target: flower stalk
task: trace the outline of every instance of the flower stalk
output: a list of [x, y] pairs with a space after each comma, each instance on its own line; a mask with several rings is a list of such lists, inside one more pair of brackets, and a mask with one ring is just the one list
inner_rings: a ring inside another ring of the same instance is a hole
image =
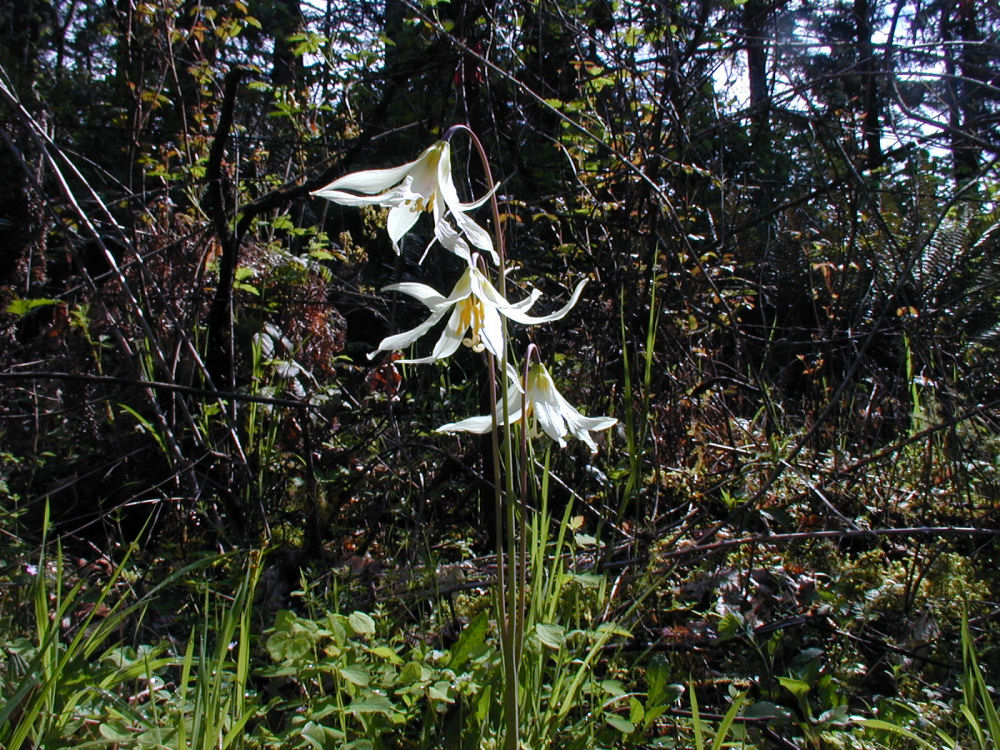
[[[531, 440], [544, 434], [565, 448], [567, 434], [598, 450], [590, 433], [607, 429], [617, 421], [609, 417], [585, 417], [560, 395], [534, 344], [528, 345], [521, 374], [511, 366], [507, 320], [529, 327], [561, 319], [577, 304], [586, 281], [577, 285], [567, 303], [553, 313], [534, 317], [527, 312], [541, 296], [536, 289], [519, 302], [508, 302], [505, 242], [494, 181], [486, 151], [476, 134], [466, 125], [455, 125], [415, 160], [396, 168], [367, 170], [343, 176], [313, 194], [347, 206], [378, 205], [389, 209], [385, 226], [398, 254], [401, 240], [426, 213], [433, 217], [433, 238], [421, 261], [435, 242], [467, 262], [467, 267], [446, 297], [427, 285], [410, 281], [392, 284], [384, 288], [411, 296], [427, 307], [431, 315], [412, 329], [385, 338], [371, 355], [411, 347], [448, 317], [430, 354], [397, 361], [416, 364], [446, 360], [464, 345], [485, 355], [490, 413], [437, 427], [437, 432], [491, 434], [497, 565], [495, 597], [503, 666], [503, 749], [520, 750], [520, 666], [524, 647], [526, 619], [528, 522], [535, 486], [529, 475]], [[469, 203], [460, 201], [452, 174], [450, 141], [459, 132], [467, 134], [481, 162], [486, 184], [486, 195]], [[493, 237], [468, 215], [488, 201], [491, 205]], [[514, 429], [519, 423], [520, 482], [515, 488]], [[490, 282], [483, 253], [497, 266], [497, 285]]]
[[[508, 470], [504, 474], [504, 491], [500, 489], [501, 466], [499, 460], [500, 424], [509, 424], [509, 406], [506, 388], [503, 389], [502, 408], [498, 414], [496, 397], [497, 383], [495, 362], [490, 362], [488, 369], [491, 403], [491, 431], [494, 450], [494, 514], [498, 524], [497, 544], [498, 548], [498, 572], [503, 571], [502, 579], [498, 577], [497, 597], [504, 677], [503, 695], [505, 732], [504, 737], [504, 750], [520, 750], [520, 665], [523, 648], [524, 596], [526, 568], [526, 536], [523, 526], [520, 534], [515, 534], [516, 522], [513, 502], [514, 492], [512, 467], [513, 455], [511, 429], [503, 431], [504, 462]], [[477, 135], [466, 125], [452, 127], [448, 132], [460, 129], [467, 133], [479, 156], [487, 182], [499, 260], [499, 293], [502, 298], [506, 290], [506, 259], [505, 244], [495, 186], [487, 155]], [[499, 353], [500, 365], [499, 370], [505, 378], [509, 366], [506, 325], [501, 319], [501, 331], [504, 343]], [[500, 553], [504, 538], [499, 523], [506, 507], [506, 555]], [[514, 562], [515, 544], [520, 544], [521, 555], [520, 578]], [[526, 517], [522, 511], [521, 519], [524, 524]], [[575, 300], [565, 308], [567, 313]], [[509, 600], [507, 606], [503, 604], [505, 597]]]

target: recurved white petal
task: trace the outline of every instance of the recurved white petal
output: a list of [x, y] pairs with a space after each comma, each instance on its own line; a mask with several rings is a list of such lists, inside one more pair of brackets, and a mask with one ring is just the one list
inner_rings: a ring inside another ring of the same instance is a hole
[[560, 394], [560, 398], [564, 403], [563, 411], [569, 431], [573, 436], [587, 444], [592, 452], [596, 452], [597, 447], [590, 433], [594, 431], [601, 431], [609, 428], [617, 423], [618, 419], [607, 417], [586, 417], [573, 408]]
[[550, 322], [561, 319], [574, 307], [578, 300], [587, 281], [583, 280], [577, 287], [568, 303], [558, 310], [548, 315], [538, 316], [531, 316], [524, 313], [527, 308], [519, 305], [509, 305], [505, 308], [501, 308], [501, 312], [507, 317], [519, 323], [526, 325], [533, 325]]
[[451, 174], [450, 156], [442, 156], [438, 165], [438, 182], [440, 197], [447, 209], [449, 215], [445, 217], [437, 217], [439, 207], [435, 206], [436, 219], [439, 223], [442, 218], [451, 218], [472, 244], [485, 252], [489, 253], [495, 264], [499, 265], [499, 257], [494, 248], [490, 235], [478, 224], [464, 213], [483, 205], [496, 190], [496, 186], [482, 198], [470, 203], [462, 203], [459, 197]]
[[[447, 424], [437, 428], [437, 432], [467, 432], [481, 434], [488, 432], [492, 425], [492, 417], [487, 415], [468, 418], [457, 422]], [[522, 398], [519, 384], [515, 388], [516, 378], [510, 384], [507, 393], [509, 420], [512, 424], [520, 421], [522, 417]], [[497, 405], [498, 425], [502, 426], [505, 422], [503, 418], [502, 401]]]
[[533, 410], [539, 426], [552, 439], [558, 441], [561, 447], [565, 447], [566, 443], [564, 437], [567, 432], [566, 423], [557, 403], [547, 400], [540, 399], [533, 402]]
[[365, 170], [348, 174], [313, 192], [312, 195], [326, 198], [339, 202], [338, 198], [331, 195], [347, 190], [370, 195], [388, 190], [402, 181], [424, 155], [416, 160], [398, 167], [379, 169]]
[[327, 192], [317, 191], [311, 194], [324, 198], [340, 205], [351, 206], [380, 205], [394, 205], [397, 201], [397, 195], [396, 191], [390, 191], [385, 193], [374, 195], [359, 195], [333, 190], [322, 189]]
[[597, 446], [589, 432], [585, 430], [575, 430], [571, 428], [570, 431], [575, 437], [585, 443], [589, 448], [592, 453], [596, 453], [597, 449]]
[[[426, 364], [451, 356], [461, 345], [465, 331], [458, 331], [461, 314], [456, 306], [449, 318], [431, 354], [420, 358], [397, 360], [403, 364]], [[444, 316], [443, 312], [437, 316], [437, 320]]]
[[598, 431], [610, 428], [616, 424], [618, 419], [609, 417], [587, 417], [577, 412], [575, 418], [567, 423], [586, 431]]
[[413, 203], [402, 203], [390, 209], [387, 219], [386, 227], [394, 248], [398, 255], [400, 253], [399, 242], [402, 238], [416, 223], [420, 215], [420, 211], [414, 209]]
[[530, 308], [541, 296], [541, 292], [535, 288], [528, 297], [516, 303], [511, 303], [496, 290], [492, 284], [476, 269], [476, 280], [475, 293], [509, 317], [508, 311], [524, 311]]
[[483, 317], [480, 335], [485, 348], [498, 358], [503, 357], [504, 345], [503, 324], [499, 313], [496, 308], [489, 305], [483, 305]]
[[465, 270], [446, 300], [448, 304], [454, 304], [468, 297], [474, 293], [473, 280], [473, 273], [479, 273], [474, 269], [470, 267]]
[[462, 236], [460, 232], [454, 227], [448, 219], [444, 218], [435, 221], [435, 236], [442, 246], [461, 258], [467, 261], [471, 266], [472, 260], [471, 255], [471, 251], [468, 244]]
[[434, 313], [425, 321], [411, 330], [387, 337], [380, 342], [378, 349], [374, 352], [368, 354], [368, 358], [372, 360], [380, 351], [392, 351], [402, 349], [408, 346], [425, 334], [443, 317], [444, 312]]
[[438, 312], [442, 308], [446, 309], [451, 306], [452, 302], [448, 299], [439, 294], [436, 290], [429, 286], [418, 282], [400, 282], [384, 286], [381, 291], [398, 291], [413, 297], [424, 304], [434, 312]]
[[[510, 312], [523, 312], [531, 308], [542, 295], [539, 289], [533, 289], [529, 296], [519, 302], [512, 304], [508, 302], [502, 309], [506, 316]], [[491, 291], [496, 292], [491, 287]]]
[[452, 174], [450, 154], [450, 147], [438, 161], [436, 167], [436, 177], [441, 199], [448, 208], [452, 210], [457, 207], [460, 211], [461, 202], [459, 198]]
[[516, 389], [518, 399], [520, 399], [520, 394], [524, 394], [524, 388], [521, 382], [521, 377], [518, 371], [511, 362], [507, 361], [507, 369], [508, 385], [512, 392]]
[[490, 236], [483, 228], [467, 215], [461, 211], [456, 211], [453, 209], [451, 214], [461, 230], [473, 245], [489, 254], [495, 265], [499, 265], [500, 261], [499, 256], [493, 246], [492, 240]]
[[467, 418], [460, 421], [446, 424], [436, 429], [437, 432], [467, 432], [477, 434], [483, 434], [490, 431], [492, 423], [492, 417], [487, 415]]
[[496, 193], [500, 186], [497, 184], [490, 190], [481, 197], [473, 201], [465, 203], [460, 203], [459, 205], [462, 211], [466, 211], [473, 210], [482, 206]]

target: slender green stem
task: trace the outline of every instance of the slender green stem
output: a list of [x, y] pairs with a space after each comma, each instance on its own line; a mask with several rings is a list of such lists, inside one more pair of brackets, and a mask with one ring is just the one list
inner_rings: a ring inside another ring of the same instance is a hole
[[448, 128], [441, 140], [449, 141], [452, 135], [460, 130], [467, 133], [480, 159], [488, 189], [491, 195], [490, 202], [499, 260], [499, 291], [505, 295], [506, 260], [505, 253], [505, 241], [500, 218], [498, 202], [495, 195], [495, 183], [485, 149], [478, 137], [467, 125], [458, 124]]
[[[498, 550], [497, 573], [497, 583], [498, 591], [505, 591], [506, 579], [504, 565], [500, 553], [503, 537], [503, 517], [504, 495], [502, 486], [499, 479], [501, 475], [500, 442], [499, 430], [500, 418], [497, 412], [498, 401], [495, 356], [487, 351], [486, 357], [487, 361], [489, 398], [491, 413], [491, 432], [494, 504], [495, 537]], [[499, 618], [501, 632], [506, 626], [506, 610], [504, 598], [498, 596]]]
[[[516, 621], [516, 641], [518, 662], [523, 649], [526, 608], [528, 557], [528, 536], [527, 532], [529, 509], [528, 498], [534, 494], [534, 483], [529, 481], [529, 464], [528, 421], [527, 404], [524, 405], [522, 415], [522, 427], [520, 435], [520, 485], [519, 502], [521, 513], [522, 531], [519, 550], [518, 605], [515, 613]], [[522, 377], [522, 385], [526, 390], [532, 358], [541, 362], [539, 350], [535, 343], [530, 343], [525, 353]]]
[[[497, 596], [504, 671], [504, 750], [518, 750], [520, 730], [519, 707], [519, 668], [523, 638], [524, 564], [527, 552], [523, 549], [525, 533], [516, 534], [517, 522], [514, 504], [507, 499], [514, 497], [512, 430], [509, 417], [510, 411], [506, 381], [508, 366], [507, 334], [505, 323], [503, 329], [504, 346], [500, 363], [502, 385], [498, 399], [495, 357], [487, 355], [491, 409], [497, 553]], [[506, 293], [505, 246], [494, 180], [485, 149], [476, 134], [466, 125], [454, 125], [444, 135], [442, 139], [448, 141], [454, 133], [461, 131], [467, 133], [480, 159], [490, 195], [490, 201], [499, 262], [498, 283], [500, 294]], [[506, 469], [502, 490], [500, 480], [501, 468], [499, 424], [504, 424], [503, 441], [503, 464]], [[516, 547], [518, 536], [521, 540], [521, 561], [519, 578]], [[506, 513], [506, 538], [503, 533], [504, 510]], [[502, 420], [498, 412], [498, 404], [502, 410]], [[526, 517], [522, 511], [522, 524]]]

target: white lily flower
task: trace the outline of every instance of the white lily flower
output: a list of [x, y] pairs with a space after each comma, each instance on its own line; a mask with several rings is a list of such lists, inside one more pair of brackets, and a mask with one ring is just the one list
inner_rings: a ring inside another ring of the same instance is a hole
[[[529, 369], [523, 393], [519, 383], [512, 383], [507, 392], [507, 403], [510, 423], [515, 424], [527, 416], [531, 430], [536, 430], [535, 425], [562, 447], [566, 445], [565, 435], [570, 434], [587, 444], [592, 452], [596, 452], [597, 447], [589, 432], [607, 429], [617, 423], [617, 419], [608, 417], [586, 417], [575, 408], [558, 392], [550, 375], [543, 364], [535, 362]], [[490, 415], [469, 418], [437, 428], [437, 432], [467, 432], [481, 434], [488, 432], [493, 424]], [[498, 423], [503, 426], [502, 404], [497, 404]]]
[[466, 214], [489, 200], [492, 192], [477, 201], [466, 203], [460, 201], [452, 175], [450, 143], [439, 141], [423, 152], [416, 160], [395, 168], [367, 170], [348, 174], [315, 191], [313, 195], [347, 206], [378, 205], [389, 207], [387, 229], [395, 251], [399, 253], [399, 241], [414, 225], [424, 211], [433, 213], [435, 238], [447, 249], [471, 263], [470, 243], [491, 256], [498, 266], [499, 258], [489, 234]]
[[576, 303], [586, 282], [582, 281], [575, 290], [570, 300], [564, 307], [549, 315], [531, 316], [526, 313], [542, 294], [536, 289], [523, 301], [511, 304], [493, 287], [483, 273], [473, 266], [469, 266], [460, 278], [449, 296], [444, 297], [431, 287], [417, 282], [406, 282], [389, 285], [383, 290], [403, 292], [417, 299], [429, 308], [431, 315], [427, 320], [411, 330], [385, 338], [376, 351], [368, 355], [370, 359], [380, 352], [405, 348], [424, 335], [450, 311], [450, 316], [439, 339], [430, 355], [422, 358], [398, 360], [399, 363], [426, 363], [448, 357], [464, 344], [476, 351], [485, 350], [502, 359], [504, 347], [502, 316], [524, 325], [532, 325], [554, 321], [563, 318]]

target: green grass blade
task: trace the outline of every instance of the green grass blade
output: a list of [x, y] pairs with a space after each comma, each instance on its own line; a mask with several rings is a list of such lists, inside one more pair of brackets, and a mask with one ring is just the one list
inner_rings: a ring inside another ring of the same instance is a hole
[[939, 750], [939, 746], [930, 743], [912, 731], [896, 724], [884, 720], [876, 719], [866, 719], [859, 722], [867, 729], [891, 733], [908, 739], [913, 741], [926, 750]]
[[740, 711], [745, 701], [745, 696], [741, 694], [733, 702], [720, 723], [712, 745], [712, 750], [721, 750], [723, 745], [732, 725]]
[[693, 681], [689, 681], [689, 700], [691, 708], [692, 718], [692, 727], [694, 735], [695, 750], [704, 750], [704, 742], [703, 731], [696, 694]]

